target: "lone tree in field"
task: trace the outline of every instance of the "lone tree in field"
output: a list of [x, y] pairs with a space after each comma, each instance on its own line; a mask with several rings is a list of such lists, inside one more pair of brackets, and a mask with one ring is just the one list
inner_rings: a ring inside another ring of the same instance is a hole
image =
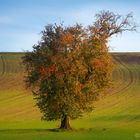
[[37, 102], [37, 105], [42, 113], [43, 114], [42, 119], [47, 120], [61, 120], [61, 124], [60, 128], [65, 129], [71, 129], [69, 122], [69, 119], [75, 119], [81, 116], [85, 112], [89, 112], [93, 110], [93, 101], [95, 101], [100, 93], [102, 92], [110, 85], [112, 72], [112, 60], [108, 49], [107, 42], [109, 37], [116, 34], [121, 33], [124, 31], [130, 31], [135, 30], [135, 25], [130, 22], [132, 18], [132, 14], [129, 14], [124, 18], [121, 16], [108, 11], [103, 11], [96, 15], [96, 21], [89, 27], [85, 28], [81, 25], [77, 24], [75, 26], [65, 27], [62, 25], [50, 25], [46, 26], [44, 31], [42, 31], [42, 39], [38, 44], [33, 46], [33, 52], [27, 52], [23, 58], [23, 61], [26, 67], [27, 74], [26, 79], [27, 86], [34, 89], [33, 94]]

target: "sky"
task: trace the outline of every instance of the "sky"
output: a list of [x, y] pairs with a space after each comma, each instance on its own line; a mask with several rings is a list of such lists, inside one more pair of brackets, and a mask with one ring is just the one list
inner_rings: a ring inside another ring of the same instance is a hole
[[[133, 12], [134, 20], [140, 27], [140, 0], [0, 0], [0, 52], [17, 52], [32, 51], [32, 46], [40, 40], [41, 36], [41, 32], [47, 24], [52, 24], [56, 23], [58, 24], [63, 22], [67, 26], [73, 25], [76, 23], [80, 23], [86, 26], [94, 22], [94, 15], [99, 12], [103, 10], [108, 10], [117, 14], [126, 15], [131, 12]], [[140, 28], [138, 27], [136, 32], [126, 32], [120, 35], [110, 38], [108, 44], [110, 47], [110, 51], [117, 52], [140, 52]]]

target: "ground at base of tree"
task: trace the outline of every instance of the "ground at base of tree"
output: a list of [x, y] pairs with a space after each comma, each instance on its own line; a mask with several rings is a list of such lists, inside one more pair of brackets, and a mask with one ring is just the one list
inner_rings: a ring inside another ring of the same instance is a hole
[[105, 128], [101, 127], [103, 128], [87, 128], [89, 129], [81, 128], [76, 130], [70, 131], [61, 131], [57, 129], [14, 129], [4, 130], [0, 130], [0, 140], [26, 140], [30, 139], [33, 140], [57, 140], [93, 140], [91, 139], [98, 140], [133, 140], [137, 139], [136, 140], [140, 138], [140, 134], [138, 131], [138, 129], [134, 130], [131, 129], [133, 128]]

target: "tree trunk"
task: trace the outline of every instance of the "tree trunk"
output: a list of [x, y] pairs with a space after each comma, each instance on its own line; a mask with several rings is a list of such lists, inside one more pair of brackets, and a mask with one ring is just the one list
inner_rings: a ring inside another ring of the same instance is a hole
[[61, 121], [61, 124], [60, 129], [70, 130], [71, 129], [69, 121], [69, 116], [66, 115]]

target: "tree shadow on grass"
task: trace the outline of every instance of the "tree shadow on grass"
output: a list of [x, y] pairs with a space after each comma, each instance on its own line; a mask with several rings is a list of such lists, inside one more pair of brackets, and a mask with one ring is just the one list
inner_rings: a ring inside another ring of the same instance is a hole
[[[94, 128], [83, 128], [75, 129], [67, 130], [56, 128], [52, 129], [1, 129], [0, 132], [2, 134], [8, 134], [8, 133], [12, 134], [10, 133], [15, 134], [13, 133], [19, 134], [34, 133], [40, 133], [55, 132], [81, 132], [82, 131], [87, 132], [91, 131], [94, 132], [98, 130]], [[106, 131], [107, 129], [108, 128], [103, 128], [99, 130], [97, 131]]]
[[45, 132], [43, 133], [48, 132], [60, 132], [60, 129], [56, 128], [52, 129], [4, 129], [0, 130], [0, 133], [29, 133], [40, 132], [38, 133]]

